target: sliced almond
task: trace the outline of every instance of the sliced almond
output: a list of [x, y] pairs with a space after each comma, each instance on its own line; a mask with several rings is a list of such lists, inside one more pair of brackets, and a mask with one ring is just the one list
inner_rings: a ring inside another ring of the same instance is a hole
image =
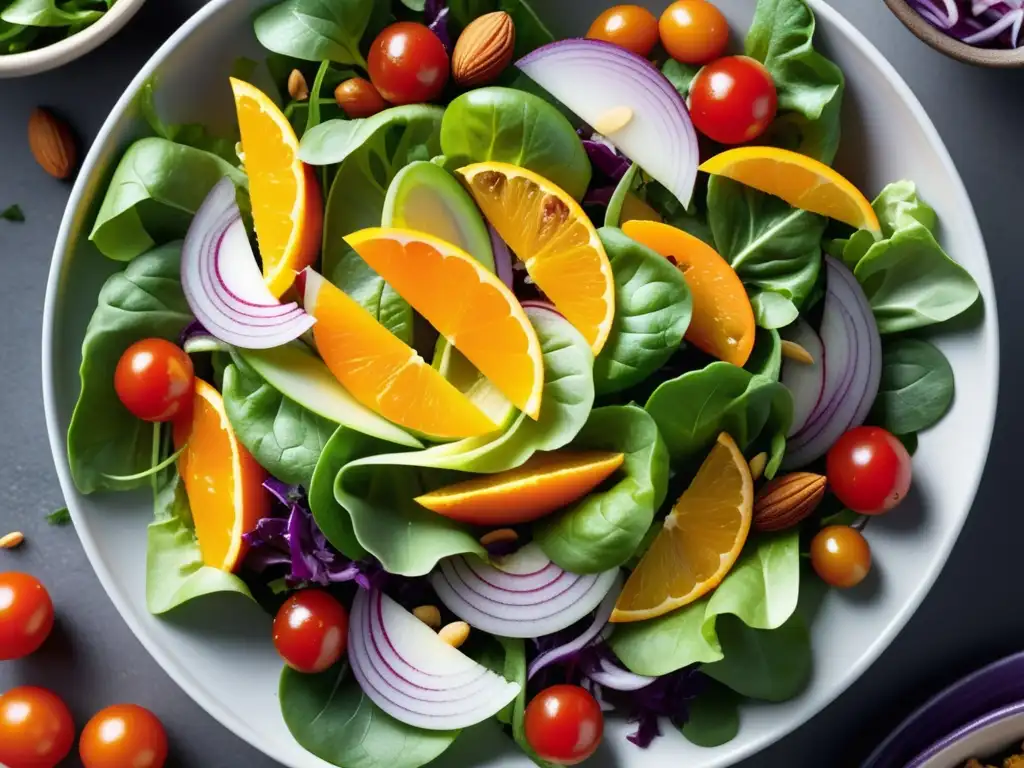
[[804, 364], [813, 365], [815, 361], [812, 355], [802, 345], [784, 339], [781, 343], [781, 348], [782, 356], [787, 359]]

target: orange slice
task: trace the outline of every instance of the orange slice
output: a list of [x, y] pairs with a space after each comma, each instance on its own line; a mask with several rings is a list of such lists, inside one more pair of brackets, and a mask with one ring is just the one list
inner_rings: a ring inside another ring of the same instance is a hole
[[289, 121], [269, 97], [251, 84], [232, 78], [231, 85], [233, 90], [252, 207], [252, 212], [263, 268], [264, 281], [273, 295], [278, 298], [292, 285], [298, 272], [316, 261], [322, 236], [323, 208], [321, 192], [313, 168], [304, 165], [298, 158], [299, 142]]
[[174, 427], [174, 441], [177, 448], [187, 444], [178, 461], [178, 466], [187, 494], [200, 550], [205, 565], [225, 571], [234, 571], [240, 565], [246, 550], [241, 536], [253, 529], [259, 520], [269, 514], [269, 497], [262, 485], [268, 474], [239, 442], [229, 424], [220, 392], [204, 381], [196, 378], [191, 417], [176, 421]]
[[332, 373], [354, 398], [372, 410], [400, 426], [434, 438], [451, 439], [482, 435], [496, 430], [498, 426], [464, 395], [428, 364], [411, 348], [391, 333], [360, 305], [312, 269], [304, 271], [305, 310], [317, 320], [313, 332], [318, 352]]
[[689, 487], [677, 502], [651, 546], [629, 578], [617, 602], [611, 618], [612, 622], [632, 622], [654, 618], [691, 603], [716, 587], [734, 565], [748, 536], [752, 518], [753, 484], [748, 465], [733, 439], [723, 432]]
[[751, 146], [730, 149], [711, 158], [701, 165], [699, 169], [710, 174], [724, 176], [761, 191], [778, 197], [795, 207], [835, 219], [854, 227], [880, 233], [879, 221], [869, 201], [851, 182], [825, 164], [796, 152], [767, 146]]
[[626, 222], [621, 226], [626, 235], [671, 260], [683, 274], [691, 293], [693, 305], [692, 320], [684, 337], [701, 350], [717, 358], [741, 367], [746, 364], [754, 345], [756, 329], [754, 313], [749, 298], [740, 278], [724, 258], [706, 243], [682, 230], [662, 223], [635, 220]]
[[433, 491], [415, 499], [423, 506], [445, 517], [478, 526], [514, 525], [536, 520], [583, 497], [615, 472], [624, 462], [624, 454], [598, 451], [561, 451], [536, 454], [519, 468], [500, 473], [478, 477]]
[[425, 233], [403, 229], [370, 228], [343, 238], [366, 263], [458, 350], [519, 409], [534, 419], [539, 417], [544, 381], [543, 357], [538, 337], [523, 308], [510, 289], [480, 262], [458, 247]]
[[525, 266], [530, 277], [572, 325], [582, 333], [597, 356], [608, 338], [614, 316], [615, 300], [613, 273], [603, 246], [590, 220], [572, 197], [542, 177], [525, 169], [505, 163], [488, 162], [470, 165], [457, 171], [486, 217]]

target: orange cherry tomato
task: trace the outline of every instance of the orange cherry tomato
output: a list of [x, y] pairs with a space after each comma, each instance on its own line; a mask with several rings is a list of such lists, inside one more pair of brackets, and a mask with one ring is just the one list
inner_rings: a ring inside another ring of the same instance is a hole
[[52, 692], [38, 687], [24, 686], [9, 690], [0, 697], [0, 763], [8, 768], [55, 768], [70, 752], [74, 743], [75, 729], [71, 714], [64, 702]]
[[719, 9], [707, 0], [676, 0], [663, 13], [659, 22], [660, 37], [663, 45], [671, 57], [683, 63], [698, 65], [707, 63], [722, 55], [728, 44], [729, 29], [727, 21]]
[[36, 651], [48, 637], [54, 625], [54, 609], [50, 596], [43, 584], [31, 575], [19, 572], [0, 573], [0, 661], [22, 658]]
[[192, 400], [194, 381], [193, 365], [188, 355], [177, 345], [160, 338], [147, 338], [132, 344], [122, 355], [115, 370], [114, 386], [120, 400], [131, 413], [142, 420], [153, 422], [165, 422], [173, 419], [187, 409]]
[[345, 81], [336, 87], [334, 95], [336, 102], [349, 118], [355, 119], [369, 117], [386, 109], [388, 105], [373, 84], [364, 78], [356, 77]]
[[346, 609], [332, 596], [324, 591], [316, 589], [304, 589], [291, 596], [278, 611], [273, 624], [273, 641], [276, 649], [288, 665], [299, 672], [310, 674], [325, 671], [337, 662], [346, 649], [349, 619]]
[[610, 8], [597, 17], [587, 33], [587, 38], [600, 40], [615, 44], [645, 58], [650, 55], [659, 38], [659, 28], [658, 21], [650, 11], [638, 5], [626, 4]]
[[450, 66], [448, 53], [440, 39], [425, 25], [414, 22], [398, 22], [384, 29], [371, 45], [368, 60], [368, 69], [372, 83], [386, 100], [397, 105], [429, 102], [440, 95], [449, 77]]
[[79, 743], [79, 753], [85, 768], [163, 768], [167, 757], [168, 743], [165, 731], [161, 723], [152, 712], [140, 706], [132, 704], [121, 704], [107, 707], [96, 714], [83, 729]]
[[526, 738], [531, 747], [542, 760], [561, 766], [577, 765], [592, 756], [599, 746], [603, 736], [604, 723], [603, 714], [597, 701], [588, 691], [577, 685], [555, 685], [540, 692], [528, 705], [525, 712], [524, 725]]
[[838, 525], [824, 528], [812, 539], [810, 548], [811, 564], [818, 576], [829, 585], [838, 588], [851, 588], [860, 583], [870, 573], [871, 563], [871, 555], [870, 548], [863, 534], [851, 527]]

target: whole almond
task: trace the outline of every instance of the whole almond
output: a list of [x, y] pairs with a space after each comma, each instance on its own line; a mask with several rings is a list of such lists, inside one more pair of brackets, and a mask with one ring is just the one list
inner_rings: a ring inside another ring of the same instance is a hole
[[772, 532], [788, 529], [798, 524], [812, 514], [824, 496], [826, 485], [826, 476], [808, 472], [796, 472], [779, 477], [766, 484], [757, 495], [753, 509], [753, 526], [757, 531]]
[[28, 136], [30, 148], [38, 164], [49, 174], [59, 179], [67, 179], [72, 175], [77, 163], [77, 150], [74, 137], [68, 125], [43, 108], [36, 108], [31, 114], [28, 125]]
[[516, 36], [515, 25], [510, 15], [503, 11], [496, 11], [482, 16], [470, 23], [459, 37], [454, 50], [452, 61], [453, 75], [457, 83], [465, 87], [479, 86], [495, 81], [510, 63], [513, 56]]

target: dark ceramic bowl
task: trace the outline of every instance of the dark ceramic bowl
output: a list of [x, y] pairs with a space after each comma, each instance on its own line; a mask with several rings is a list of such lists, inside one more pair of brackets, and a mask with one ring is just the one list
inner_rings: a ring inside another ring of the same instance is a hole
[[1024, 47], [1013, 50], [981, 48], [965, 44], [939, 30], [922, 17], [906, 0], [885, 0], [886, 4], [895, 15], [913, 34], [936, 50], [950, 57], [966, 63], [989, 67], [1006, 68], [1024, 67]]

